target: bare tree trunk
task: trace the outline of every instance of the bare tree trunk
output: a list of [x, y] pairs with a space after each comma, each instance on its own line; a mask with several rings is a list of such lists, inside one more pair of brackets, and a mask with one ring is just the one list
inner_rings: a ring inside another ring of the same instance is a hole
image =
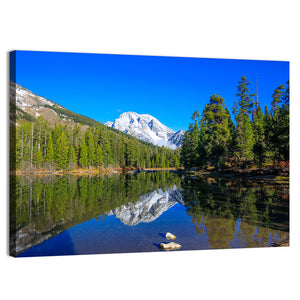
[[30, 190], [29, 205], [29, 223], [31, 223], [31, 210], [32, 202], [31, 204], [32, 200], [32, 186], [30, 186]]
[[31, 155], [30, 166], [32, 170], [33, 156], [33, 121], [31, 124]]
[[41, 126], [40, 126], [38, 138], [38, 151], [40, 149], [40, 145], [41, 133]]
[[46, 127], [45, 130], [45, 137], [44, 150], [44, 158], [46, 156], [46, 152], [47, 142], [47, 136]]
[[22, 129], [21, 142], [21, 154], [20, 152], [21, 156], [20, 154], [22, 160], [23, 158], [23, 127], [22, 125]]

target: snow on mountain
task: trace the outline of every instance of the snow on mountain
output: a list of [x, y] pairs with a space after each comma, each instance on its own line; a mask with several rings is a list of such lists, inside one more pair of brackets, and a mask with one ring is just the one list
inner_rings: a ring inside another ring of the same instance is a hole
[[[16, 106], [15, 116], [20, 119], [28, 119], [28, 115], [32, 116], [34, 119], [42, 115], [49, 123], [53, 127], [56, 123], [67, 124], [73, 126], [79, 121], [74, 119], [76, 113], [69, 111], [62, 106], [43, 97], [37, 95], [14, 82], [10, 81], [10, 101], [12, 105]], [[14, 119], [12, 115], [12, 120]]]
[[115, 209], [107, 214], [108, 215], [114, 214], [123, 224], [132, 226], [136, 225], [140, 223], [149, 223], [153, 221], [166, 211], [172, 207], [177, 203], [184, 204], [182, 194], [175, 184], [172, 188], [165, 192], [160, 189], [146, 194], [140, 197], [139, 201], [135, 203], [132, 202]]
[[53, 106], [55, 105], [57, 107], [62, 108], [61, 106], [47, 99], [37, 95], [17, 84], [13, 82], [10, 82], [10, 93], [11, 101], [15, 102], [17, 106], [25, 111], [27, 109], [25, 108], [30, 108], [34, 107], [37, 109], [41, 106], [46, 106], [44, 105]]
[[[23, 117], [23, 112], [28, 114], [35, 118], [39, 116], [43, 116], [47, 120], [48, 120], [50, 124], [54, 126], [54, 124], [66, 121], [69, 122], [70, 120], [66, 116], [60, 116], [55, 110], [63, 110], [64, 108], [58, 104], [43, 97], [39, 96], [17, 84], [11, 81], [10, 84], [10, 100], [12, 104], [16, 106], [19, 110], [15, 111], [17, 116]], [[64, 121], [63, 117], [66, 119]]]
[[183, 139], [184, 131], [182, 130], [176, 132], [163, 124], [158, 120], [154, 117], [148, 114], [140, 114], [133, 112], [126, 112], [122, 114], [121, 113], [120, 117], [113, 122], [106, 122], [105, 125], [119, 130], [124, 132], [144, 141], [160, 146], [165, 146], [174, 149], [180, 147]]
[[175, 133], [171, 138], [170, 136], [169, 143], [170, 143], [174, 144], [176, 147], [180, 147], [182, 143], [184, 137], [185, 131], [183, 130], [179, 130], [179, 131]]

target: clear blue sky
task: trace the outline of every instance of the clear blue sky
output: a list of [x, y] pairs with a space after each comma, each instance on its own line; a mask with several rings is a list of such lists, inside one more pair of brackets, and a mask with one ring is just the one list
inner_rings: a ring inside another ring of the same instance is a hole
[[223, 59], [165, 57], [125, 55], [93, 54], [49, 52], [24, 51], [16, 51], [16, 73], [14, 78], [14, 66], [11, 66], [11, 79], [22, 86], [41, 96], [58, 103], [68, 109], [104, 123], [118, 118], [121, 113], [131, 111], [150, 114], [175, 131], [188, 128], [193, 113], [197, 108], [201, 114], [205, 104], [209, 101], [211, 95], [218, 94], [224, 98], [226, 104], [231, 112], [236, 95], [238, 82], [243, 74], [251, 83], [249, 87], [251, 93], [256, 93], [256, 77], [258, 81], [258, 93], [261, 106], [270, 105], [274, 89], [289, 80], [289, 62]]

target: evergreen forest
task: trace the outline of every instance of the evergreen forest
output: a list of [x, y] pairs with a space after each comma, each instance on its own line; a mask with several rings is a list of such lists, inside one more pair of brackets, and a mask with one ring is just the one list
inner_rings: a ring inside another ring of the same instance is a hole
[[124, 168], [158, 168], [179, 167], [179, 150], [171, 150], [165, 147], [160, 147], [144, 142], [124, 133], [110, 128], [100, 123], [95, 126], [83, 126], [81, 123], [74, 126], [69, 125], [55, 124], [54, 128], [51, 128], [46, 120], [41, 115], [32, 122], [25, 120], [18, 120], [15, 131], [10, 134], [15, 135], [15, 151], [11, 158], [15, 165], [12, 169], [21, 170], [30, 170], [43, 169], [52, 172], [58, 170], [64, 170], [71, 171], [78, 168], [85, 169]]
[[209, 167], [212, 167], [219, 171], [230, 168], [248, 169], [254, 165], [260, 169], [267, 164], [272, 166], [279, 165], [288, 166], [289, 162], [289, 81], [285, 84], [279, 85], [274, 91], [272, 95], [271, 108], [269, 112], [267, 104], [263, 111], [258, 100], [257, 94], [250, 93], [249, 87], [250, 83], [244, 75], [243, 75], [238, 83], [235, 103], [231, 114], [222, 97], [215, 94], [211, 96], [209, 101], [204, 108], [201, 115], [197, 109], [192, 116], [193, 121], [186, 132], [181, 150], [180, 161], [183, 166], [188, 169], [196, 167], [201, 169]]

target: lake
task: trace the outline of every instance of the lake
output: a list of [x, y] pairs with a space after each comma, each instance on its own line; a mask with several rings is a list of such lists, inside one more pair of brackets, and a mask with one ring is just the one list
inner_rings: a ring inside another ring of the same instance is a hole
[[159, 244], [169, 242], [164, 236], [168, 231], [177, 236], [175, 242], [181, 244], [182, 248], [176, 251], [192, 250], [267, 247], [285, 238], [289, 232], [289, 185], [268, 180], [252, 180], [212, 178], [196, 178], [178, 175], [171, 172], [156, 172], [150, 173], [142, 172], [138, 174], [119, 174], [100, 176], [16, 176], [11, 179], [11, 205], [11, 233], [10, 238], [11, 254], [19, 257], [88, 254], [144, 252], [162, 251]]

